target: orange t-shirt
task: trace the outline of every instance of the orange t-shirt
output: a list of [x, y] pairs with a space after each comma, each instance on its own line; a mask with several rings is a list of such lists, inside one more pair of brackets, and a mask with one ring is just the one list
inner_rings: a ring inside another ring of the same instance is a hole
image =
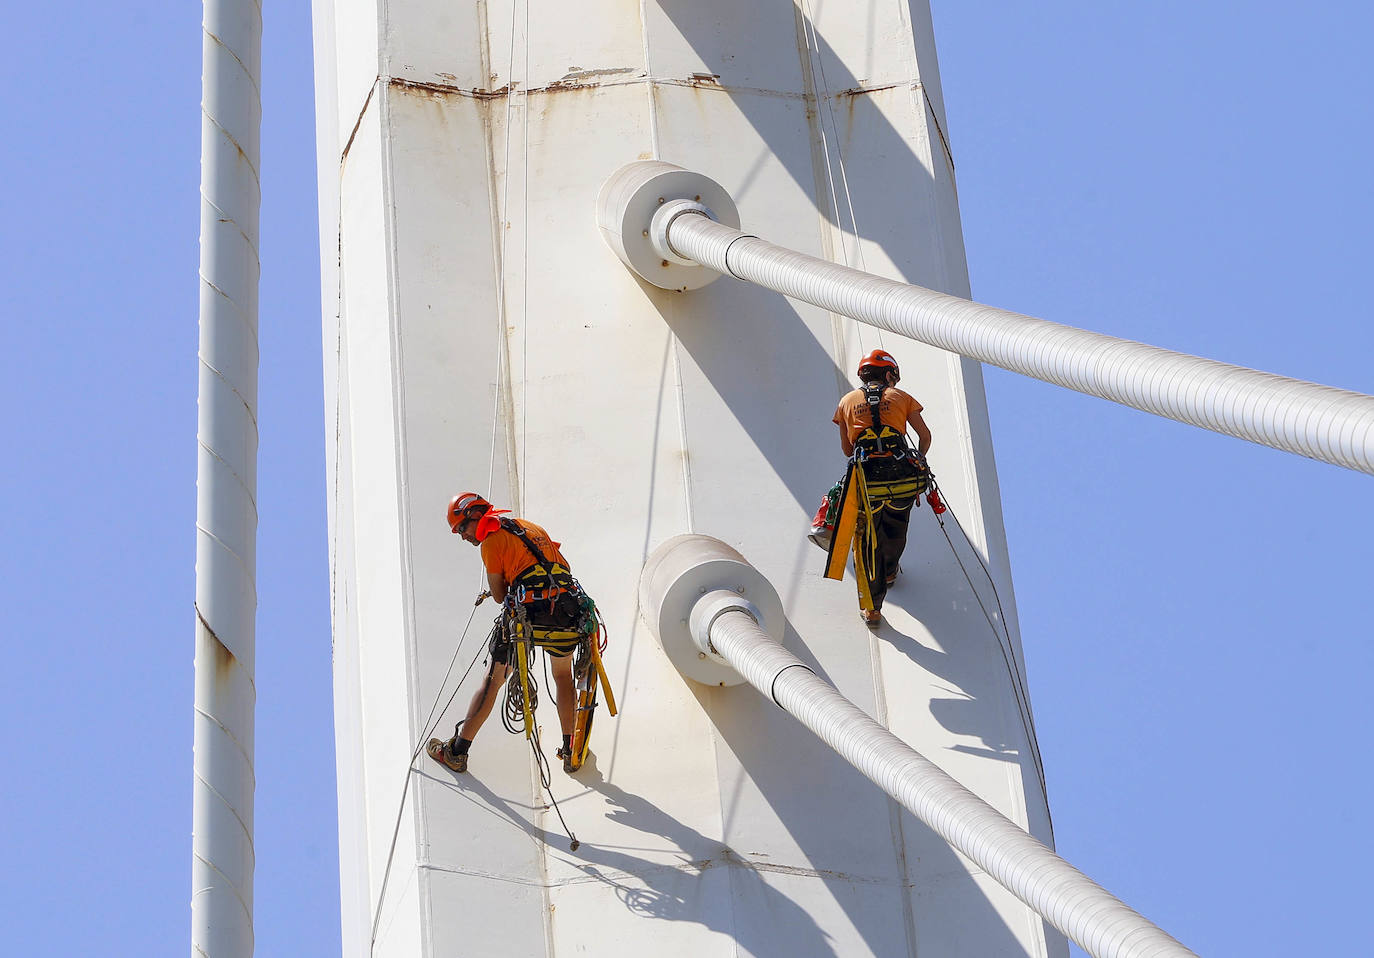
[[[841, 399], [832, 421], [843, 427], [847, 438], [851, 443], [866, 429], [873, 425], [870, 410], [862, 388], [850, 392]], [[911, 415], [922, 411], [922, 405], [907, 393], [896, 387], [887, 387], [883, 393], [879, 406], [881, 422], [891, 427], [905, 435], [908, 419]]]
[[[487, 572], [501, 575], [509, 585], [513, 583], [520, 574], [535, 564], [537, 560], [518, 536], [503, 529], [498, 529], [488, 535], [480, 544], [480, 554]], [[560, 544], [553, 541], [542, 527], [525, 519], [514, 519], [548, 560], [569, 568], [567, 561], [559, 550]]]

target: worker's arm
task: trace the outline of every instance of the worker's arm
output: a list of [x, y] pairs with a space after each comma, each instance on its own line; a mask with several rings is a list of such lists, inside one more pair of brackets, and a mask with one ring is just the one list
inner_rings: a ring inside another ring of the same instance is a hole
[[854, 449], [854, 444], [848, 437], [845, 424], [839, 422], [838, 426], [840, 434], [840, 442], [844, 454], [847, 458], [853, 455]]
[[915, 432], [918, 438], [918, 452], [923, 456], [928, 452], [932, 443], [932, 435], [919, 412], [912, 412], [908, 418], [908, 423]]
[[506, 597], [508, 589], [507, 583], [503, 575], [497, 573], [487, 572], [487, 579], [492, 598], [499, 604], [503, 602]]

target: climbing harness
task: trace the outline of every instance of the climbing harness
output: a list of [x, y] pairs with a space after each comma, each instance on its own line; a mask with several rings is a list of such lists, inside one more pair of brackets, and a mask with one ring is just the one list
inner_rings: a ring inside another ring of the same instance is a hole
[[[524, 637], [528, 656], [535, 645], [552, 654], [574, 654], [573, 670], [576, 699], [568, 767], [575, 772], [584, 762], [589, 751], [590, 731], [598, 699], [598, 690], [604, 691], [610, 715], [617, 715], [615, 700], [601, 657], [607, 643], [607, 631], [595, 603], [565, 566], [548, 558], [518, 522], [502, 517], [501, 528], [519, 538], [536, 562], [519, 575], [508, 594], [503, 619], [514, 621]], [[549, 616], [562, 609], [567, 626], [545, 625], [531, 622], [529, 613], [546, 600]], [[526, 711], [523, 723], [528, 739], [533, 722]], [[530, 679], [520, 678], [521, 690], [517, 695], [524, 695]], [[527, 659], [521, 659], [523, 676], [529, 672]]]
[[898, 439], [899, 435], [893, 428], [881, 422], [881, 397], [887, 387], [882, 382], [865, 382], [862, 387], [871, 418], [869, 428], [856, 439], [856, 444], [871, 444], [873, 455], [889, 454], [885, 448], [884, 439], [891, 440], [896, 447], [890, 454], [900, 457], [905, 455], [906, 448], [904, 436]]
[[864, 469], [866, 491], [871, 502], [879, 508], [890, 503], [898, 503], [918, 497], [930, 484], [930, 471], [923, 455], [911, 447], [905, 433], [881, 421], [881, 397], [888, 387], [882, 383], [868, 382], [863, 385], [865, 400], [870, 412], [871, 424], [854, 440], [854, 458]]
[[[869, 576], [877, 566], [879, 546], [877, 532], [881, 514], [885, 510], [904, 512], [919, 505], [920, 494], [930, 492], [933, 476], [923, 455], [911, 447], [906, 435], [881, 420], [882, 395], [888, 386], [878, 381], [863, 384], [864, 397], [871, 416], [870, 424], [854, 439], [854, 449], [842, 481], [827, 496], [824, 505], [828, 522], [822, 522], [822, 534], [827, 523], [832, 531], [827, 544], [826, 578], [842, 580], [847, 557], [852, 548], [861, 609], [871, 612], [875, 607]], [[818, 541], [816, 524], [813, 520], [812, 541]]]
[[517, 601], [524, 605], [546, 598], [549, 602], [549, 612], [553, 611], [555, 597], [564, 593], [581, 593], [581, 588], [568, 569], [560, 564], [549, 561], [518, 521], [503, 516], [499, 520], [499, 528], [517, 537], [535, 559], [535, 564], [523, 571], [510, 586], [517, 592]]

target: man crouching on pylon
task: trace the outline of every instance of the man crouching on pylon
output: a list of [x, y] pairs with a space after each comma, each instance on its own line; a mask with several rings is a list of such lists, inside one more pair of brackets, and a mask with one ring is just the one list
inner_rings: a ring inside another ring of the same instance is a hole
[[528, 623], [532, 644], [543, 649], [550, 659], [563, 744], [556, 754], [563, 762], [565, 772], [575, 771], [570, 744], [576, 710], [572, 654], [588, 634], [587, 617], [596, 613], [570, 571], [567, 561], [543, 528], [528, 520], [510, 517], [477, 494], [468, 492], [455, 497], [448, 505], [447, 517], [452, 532], [479, 548], [492, 597], [503, 609], [492, 633], [489, 651], [491, 663], [484, 682], [473, 697], [466, 714], [450, 740], [429, 739], [427, 751], [430, 756], [455, 772], [466, 772], [471, 744], [488, 716], [511, 669], [519, 665], [514, 659], [513, 630]]
[[[901, 376], [895, 358], [880, 348], [861, 359], [857, 372], [862, 385], [841, 398], [832, 420], [839, 426], [841, 448], [852, 463], [845, 484], [846, 499], [853, 486], [853, 539], [856, 577], [859, 585], [861, 616], [870, 629], [879, 626], [884, 595], [898, 576], [900, 559], [905, 548], [912, 507], [930, 483], [930, 472], [924, 458], [932, 443], [931, 432], [921, 416], [923, 406], [909, 394], [895, 387]], [[912, 451], [905, 434], [908, 424], [915, 432], [919, 446]], [[843, 550], [836, 556], [832, 546], [830, 565], [838, 558], [840, 574], [843, 570]]]

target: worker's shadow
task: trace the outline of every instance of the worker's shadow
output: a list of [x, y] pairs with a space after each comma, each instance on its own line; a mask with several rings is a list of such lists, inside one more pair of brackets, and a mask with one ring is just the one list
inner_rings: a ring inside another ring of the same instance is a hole
[[[952, 749], [1011, 762], [1018, 762], [1033, 737], [1021, 669], [1011, 650], [1000, 615], [987, 597], [973, 592], [966, 584], [958, 590], [941, 592], [937, 601], [932, 601], [933, 587], [921, 583], [919, 575], [899, 579], [888, 600], [898, 605], [927, 629], [935, 644], [929, 645], [895, 627], [887, 617], [878, 631], [879, 639], [929, 673], [948, 682], [950, 695], [930, 699], [931, 715], [951, 733], [978, 738], [984, 748], [957, 743]], [[1003, 711], [988, 706], [1000, 698], [1009, 700], [1015, 705], [1003, 720]], [[940, 581], [949, 582], [949, 575], [942, 575]], [[971, 630], [969, 621], [978, 623]]]
[[672, 863], [639, 857], [623, 849], [584, 842], [571, 852], [566, 837], [538, 826], [526, 815], [532, 808], [513, 804], [473, 777], [445, 783], [469, 800], [485, 804], [493, 813], [507, 819], [550, 850], [559, 848], [562, 858], [585, 875], [613, 889], [617, 898], [634, 914], [659, 920], [696, 922], [736, 940], [742, 953], [765, 954], [775, 948], [776, 940], [765, 940], [758, 923], [747, 922], [737, 926], [732, 920], [732, 908], [715, 908], [703, 885], [703, 875], [713, 867], [733, 868], [730, 883], [731, 897], [765, 903], [769, 913], [787, 924], [789, 942], [805, 944], [797, 953], [821, 957], [837, 955], [828, 936], [802, 907], [763, 880], [750, 862], [640, 797], [606, 780], [598, 770], [594, 753], [571, 780], [606, 800], [606, 818], [622, 826], [666, 838], [682, 853], [680, 861]]

